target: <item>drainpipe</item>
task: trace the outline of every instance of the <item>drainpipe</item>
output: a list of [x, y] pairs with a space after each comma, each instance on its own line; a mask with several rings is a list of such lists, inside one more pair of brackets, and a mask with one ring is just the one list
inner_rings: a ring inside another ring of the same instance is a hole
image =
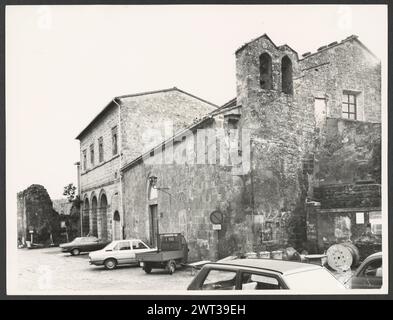
[[[81, 197], [80, 186], [80, 163], [79, 161], [73, 164], [77, 166], [77, 194], [80, 202]], [[83, 211], [81, 207], [81, 202], [80, 205], [79, 209], [80, 219], [80, 235], [83, 236]]]
[[122, 165], [122, 148], [121, 127], [121, 108], [120, 104], [116, 101], [116, 97], [112, 100], [118, 107], [118, 129], [119, 127], [118, 134], [118, 145], [120, 157], [119, 164], [119, 170], [118, 168], [120, 182], [119, 183], [120, 202], [121, 214], [121, 230], [120, 230], [122, 240], [124, 237], [123, 227], [124, 225], [124, 212], [123, 203], [122, 182], [122, 173], [121, 169]]

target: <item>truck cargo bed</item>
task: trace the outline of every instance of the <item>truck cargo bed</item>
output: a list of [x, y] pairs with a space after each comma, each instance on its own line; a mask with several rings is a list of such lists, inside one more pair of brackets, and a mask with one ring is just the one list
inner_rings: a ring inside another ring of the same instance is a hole
[[161, 262], [165, 261], [181, 259], [183, 256], [183, 251], [181, 250], [178, 250], [174, 251], [162, 251], [150, 252], [140, 253], [136, 255], [136, 259], [139, 261], [144, 262]]

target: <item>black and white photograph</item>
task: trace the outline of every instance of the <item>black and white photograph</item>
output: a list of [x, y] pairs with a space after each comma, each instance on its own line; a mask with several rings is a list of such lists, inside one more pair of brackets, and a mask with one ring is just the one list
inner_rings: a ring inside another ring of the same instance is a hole
[[58, 295], [293, 295], [297, 294], [360, 295], [388, 294], [387, 80], [388, 38], [386, 5], [129, 5], [8, 5], [5, 9], [6, 177], [7, 295]]

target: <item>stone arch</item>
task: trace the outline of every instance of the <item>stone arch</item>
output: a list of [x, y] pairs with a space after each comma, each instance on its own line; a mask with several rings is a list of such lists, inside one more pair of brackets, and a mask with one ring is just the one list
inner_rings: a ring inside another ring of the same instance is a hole
[[99, 226], [99, 237], [104, 240], [108, 240], [108, 214], [107, 216], [108, 208], [108, 201], [106, 193], [104, 190], [101, 190], [99, 198], [98, 222]]
[[96, 196], [94, 192], [91, 195], [91, 202], [90, 227], [91, 225], [90, 234], [93, 236], [98, 236], [98, 229], [97, 227], [98, 221], [97, 217], [98, 213], [98, 201]]
[[272, 68], [272, 59], [270, 55], [267, 52], [263, 53], [259, 56], [259, 63], [260, 81], [260, 85], [262, 89], [269, 89], [269, 90], [273, 89]]
[[282, 80], [281, 84], [282, 88], [282, 92], [286, 93], [287, 94], [293, 94], [293, 88], [292, 61], [287, 55], [282, 58], [281, 63], [281, 76]]
[[151, 179], [156, 176], [149, 174], [147, 182], [147, 204], [148, 202], [147, 213], [148, 221], [146, 225], [146, 229], [150, 243], [153, 247], [157, 246], [157, 240], [159, 231], [158, 208], [158, 190], [154, 187], [154, 183]]
[[158, 197], [158, 190], [155, 188], [153, 188], [153, 184], [151, 180], [149, 179], [154, 176], [150, 176], [147, 182], [147, 196], [149, 201], [156, 201]]
[[87, 193], [84, 197], [82, 211], [82, 232], [81, 230], [82, 236], [85, 236], [89, 233], [90, 229], [90, 204], [89, 199]]

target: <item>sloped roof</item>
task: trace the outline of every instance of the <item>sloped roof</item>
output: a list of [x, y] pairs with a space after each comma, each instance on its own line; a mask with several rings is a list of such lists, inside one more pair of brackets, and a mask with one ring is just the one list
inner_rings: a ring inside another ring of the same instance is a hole
[[299, 59], [299, 61], [303, 61], [309, 58], [309, 57], [313, 57], [321, 53], [341, 45], [349, 41], [354, 41], [357, 43], [365, 50], [375, 58], [375, 59], [380, 60], [374, 53], [359, 40], [357, 35], [351, 35], [344, 39], [339, 42], [333, 42], [329, 45], [321, 46], [319, 50], [313, 53], [311, 53], [307, 55], [301, 59]]
[[285, 44], [278, 46], [276, 45], [266, 33], [264, 33], [264, 34], [256, 38], [251, 40], [244, 44], [239, 48], [235, 51], [235, 55], [236, 54], [242, 50], [250, 44], [262, 38], [264, 38], [268, 40], [277, 50], [281, 50], [286, 48], [292, 51], [297, 55], [299, 53], [289, 46], [290, 45]]
[[214, 107], [215, 108], [219, 108], [217, 105], [210, 102], [192, 94], [180, 89], [176, 87], [171, 88], [151, 91], [142, 92], [138, 93], [119, 96], [114, 97], [93, 119], [77, 136], [75, 139], [79, 140], [92, 126], [95, 123], [112, 107], [117, 106], [117, 102], [121, 101], [122, 99], [140, 96], [168, 92], [172, 91], [176, 91], [189, 96], [193, 98], [201, 101]]

